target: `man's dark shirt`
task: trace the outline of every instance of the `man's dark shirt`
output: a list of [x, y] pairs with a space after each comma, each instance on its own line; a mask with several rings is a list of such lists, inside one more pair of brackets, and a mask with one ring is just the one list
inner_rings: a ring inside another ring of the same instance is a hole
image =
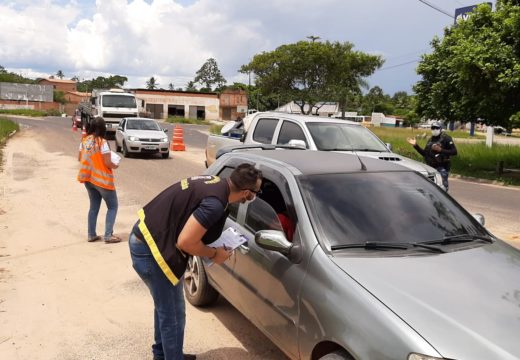
[[[457, 155], [457, 150], [452, 138], [448, 135], [443, 132], [438, 136], [432, 136], [428, 141], [424, 149], [423, 149], [417, 144], [413, 147], [424, 157], [426, 164], [434, 168], [443, 167], [449, 170], [451, 166], [451, 162], [450, 157]], [[431, 149], [434, 144], [440, 144], [441, 148], [441, 152], [439, 154]]]

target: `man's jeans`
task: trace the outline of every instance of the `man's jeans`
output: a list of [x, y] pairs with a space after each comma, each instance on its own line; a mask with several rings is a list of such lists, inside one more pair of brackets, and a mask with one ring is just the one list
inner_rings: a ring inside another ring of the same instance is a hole
[[437, 167], [436, 169], [440, 174], [442, 178], [442, 182], [444, 187], [445, 187], [446, 193], [448, 190], [448, 184], [449, 170], [448, 170], [444, 167]]
[[177, 360], [183, 360], [183, 346], [185, 323], [185, 305], [182, 280], [175, 286], [171, 283], [156, 263], [147, 244], [137, 238], [132, 231], [129, 237], [129, 244], [133, 267], [149, 289], [154, 301], [154, 326], [155, 330], [154, 337], [155, 343], [152, 347], [154, 359]]
[[94, 185], [89, 182], [85, 182], [84, 184], [89, 196], [90, 202], [90, 208], [88, 214], [88, 238], [91, 239], [97, 236], [96, 230], [97, 218], [99, 211], [102, 198], [106, 204], [108, 209], [106, 214], [104, 240], [108, 240], [112, 235], [118, 208], [118, 200], [116, 190], [108, 190]]

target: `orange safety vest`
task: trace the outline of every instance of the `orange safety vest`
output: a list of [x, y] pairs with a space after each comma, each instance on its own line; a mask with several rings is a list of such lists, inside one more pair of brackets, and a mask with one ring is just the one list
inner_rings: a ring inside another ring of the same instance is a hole
[[105, 165], [101, 151], [101, 144], [102, 140], [93, 136], [95, 135], [88, 135], [82, 140], [81, 153], [81, 161], [80, 159], [81, 166], [77, 178], [80, 183], [89, 182], [97, 186], [110, 190], [115, 190], [114, 177], [111, 169]]

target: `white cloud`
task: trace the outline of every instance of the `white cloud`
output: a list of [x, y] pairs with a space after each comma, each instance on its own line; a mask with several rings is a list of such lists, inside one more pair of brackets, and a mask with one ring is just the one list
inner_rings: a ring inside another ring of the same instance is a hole
[[[395, 62], [405, 62], [419, 55], [403, 55], [426, 48], [433, 35], [442, 33], [443, 27], [450, 24], [451, 19], [416, 1], [400, 0], [389, 1], [379, 0], [321, 0], [109, 0], [86, 1], [76, 0], [57, 0], [4, 2], [0, 0], [0, 65], [10, 69], [30, 69], [35, 73], [55, 74], [57, 70], [62, 70], [69, 77], [76, 75], [84, 79], [92, 76], [121, 75], [129, 77], [128, 86], [143, 86], [152, 75], [166, 88], [171, 81], [177, 87], [186, 85], [207, 58], [214, 57], [228, 82], [248, 80], [237, 72], [241, 65], [248, 63], [255, 53], [272, 50], [281, 44], [304, 40], [310, 35], [318, 35], [324, 40], [353, 42], [356, 50], [382, 54]], [[394, 68], [371, 77], [388, 92], [409, 88], [416, 79], [413, 66]], [[456, 5], [450, 0], [438, 0], [439, 7], [450, 11], [456, 7], [472, 4], [472, 0], [458, 0]]]

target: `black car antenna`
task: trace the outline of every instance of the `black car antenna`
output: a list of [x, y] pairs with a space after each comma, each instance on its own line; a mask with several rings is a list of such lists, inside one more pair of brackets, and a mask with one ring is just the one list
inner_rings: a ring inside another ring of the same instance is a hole
[[351, 146], [351, 150], [356, 156], [361, 165], [361, 169], [362, 171], [366, 171], [367, 169], [361, 158], [354, 149], [353, 146], [354, 145], [349, 145]]

